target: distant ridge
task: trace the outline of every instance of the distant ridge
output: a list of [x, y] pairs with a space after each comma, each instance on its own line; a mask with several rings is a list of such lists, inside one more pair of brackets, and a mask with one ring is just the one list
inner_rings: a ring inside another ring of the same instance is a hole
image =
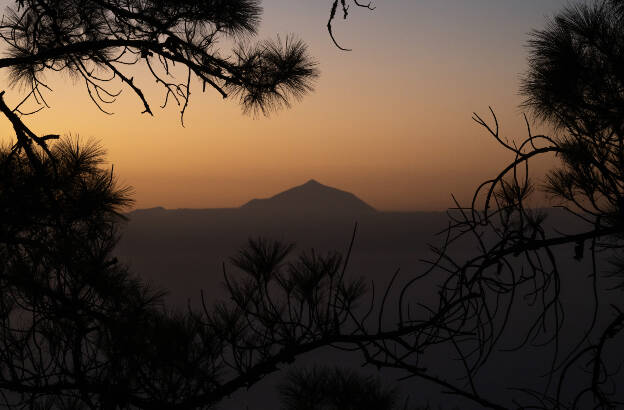
[[168, 210], [161, 206], [156, 206], [158, 207], [146, 208], [136, 209], [129, 212], [128, 215], [147, 214], [152, 214], [163, 213], [167, 211]]
[[363, 201], [353, 194], [348, 192], [324, 185], [313, 179], [311, 179], [303, 184], [292, 188], [265, 199], [254, 199], [241, 206], [241, 209], [258, 210], [263, 210], [282, 213], [291, 213], [295, 212], [333, 214], [354, 214], [373, 213], [377, 212], [374, 208]]

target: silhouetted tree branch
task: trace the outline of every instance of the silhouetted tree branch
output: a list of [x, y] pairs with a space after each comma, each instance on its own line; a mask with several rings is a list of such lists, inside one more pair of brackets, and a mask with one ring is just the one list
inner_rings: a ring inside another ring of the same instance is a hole
[[366, 8], [370, 10], [374, 10], [375, 8], [372, 4], [372, 0], [367, 3], [361, 2], [357, 0], [333, 0], [332, 5], [330, 11], [330, 16], [327, 24], [327, 28], [330, 36], [332, 40], [336, 47], [343, 51], [351, 51], [351, 49], [348, 49], [341, 46], [336, 39], [333, 32], [333, 23], [336, 17], [339, 7], [342, 13], [343, 19], [346, 20], [349, 14], [349, 10], [351, 3], [357, 7]]
[[[212, 87], [224, 97], [234, 95], [239, 97], [244, 110], [266, 114], [273, 109], [289, 105], [292, 98], [297, 99], [312, 89], [311, 83], [317, 75], [316, 64], [308, 54], [305, 44], [291, 36], [273, 41], [251, 43], [247, 40], [255, 35], [261, 14], [260, 0], [212, 1], [195, 1], [61, 0], [18, 0], [14, 9], [4, 16], [0, 31], [10, 56], [0, 59], [0, 67], [10, 68], [12, 83], [26, 85], [45, 104], [40, 88], [47, 87], [42, 76], [48, 70], [65, 72], [82, 79], [90, 97], [101, 110], [119, 95], [118, 84], [129, 87], [143, 105], [145, 113], [152, 114], [152, 109], [138, 83], [128, 71], [135, 65], [143, 65], [165, 93], [165, 106], [172, 98], [180, 108], [183, 116], [191, 94], [192, 78], [198, 79], [203, 85]], [[230, 56], [224, 56], [218, 51], [224, 42], [233, 44]]]

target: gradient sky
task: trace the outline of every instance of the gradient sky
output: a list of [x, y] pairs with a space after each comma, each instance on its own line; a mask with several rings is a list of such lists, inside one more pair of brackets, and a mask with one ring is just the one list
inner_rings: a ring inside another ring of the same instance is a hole
[[[478, 183], [494, 174], [510, 157], [471, 119], [472, 111], [487, 115], [489, 104], [497, 111], [504, 135], [522, 137], [526, 135], [518, 93], [519, 80], [526, 67], [526, 39], [531, 29], [542, 28], [547, 17], [569, 3], [561, 0], [375, 0], [376, 11], [354, 9], [348, 21], [335, 23], [336, 38], [354, 51], [342, 52], [333, 46], [325, 28], [331, 1], [264, 0], [265, 11], [259, 38], [294, 33], [307, 42], [322, 71], [314, 92], [289, 109], [280, 111], [267, 118], [245, 116], [235, 100], [224, 100], [213, 90], [203, 93], [196, 87], [182, 128], [177, 106], [158, 109], [164, 95], [149, 77], [137, 71], [135, 79], [150, 98], [156, 116], [141, 115], [142, 105], [127, 89], [112, 108], [116, 115], [106, 116], [90, 102], [82, 84], [55, 74], [47, 78], [54, 91], [47, 96], [51, 107], [25, 120], [36, 132], [69, 134], [100, 140], [121, 181], [134, 187], [136, 207], [202, 208], [238, 206], [252, 198], [269, 196], [313, 178], [327, 185], [350, 191], [380, 210], [441, 210], [452, 206], [451, 193], [466, 201]], [[2, 89], [6, 89], [9, 105], [18, 101], [23, 92], [10, 86], [2, 74]], [[2, 135], [11, 135], [6, 119], [0, 123]], [[548, 167], [548, 160], [537, 167]], [[8, 1], [0, 1], [3, 10]]]

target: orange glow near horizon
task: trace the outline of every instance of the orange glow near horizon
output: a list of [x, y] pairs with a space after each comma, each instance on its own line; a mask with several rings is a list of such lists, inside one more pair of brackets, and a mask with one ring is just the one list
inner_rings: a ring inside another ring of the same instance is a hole
[[[136, 207], [203, 208], [239, 206], [254, 197], [266, 197], [311, 179], [351, 192], [379, 210], [441, 210], [452, 206], [451, 193], [467, 201], [478, 183], [494, 174], [510, 157], [471, 118], [473, 110], [486, 117], [490, 105], [497, 111], [504, 135], [525, 137], [526, 131], [517, 93], [520, 76], [525, 67], [527, 32], [544, 24], [544, 17], [567, 3], [563, 0], [517, 2], [510, 0], [495, 2], [480, 0], [468, 6], [464, 0], [425, 1], [399, 0], [392, 2], [377, 1], [376, 11], [354, 10], [348, 21], [337, 26], [337, 37], [355, 51], [341, 53], [331, 43], [324, 26], [328, 11], [325, 4], [276, 0], [265, 1], [265, 17], [259, 38], [294, 32], [308, 43], [322, 70], [314, 91], [288, 109], [260, 118], [245, 116], [234, 100], [223, 100], [212, 89], [203, 94], [197, 83], [182, 128], [175, 103], [161, 111], [162, 91], [152, 86], [152, 79], [138, 71], [136, 79], [149, 97], [155, 116], [141, 115], [142, 106], [127, 89], [110, 109], [116, 113], [110, 117], [100, 112], [89, 100], [83, 85], [58, 75], [49, 75], [49, 83], [55, 91], [46, 96], [51, 107], [25, 119], [35, 132], [68, 134], [101, 140], [121, 182], [134, 187]], [[5, 75], [1, 77], [9, 104], [18, 102], [23, 93], [8, 87]], [[6, 121], [0, 121], [2, 135], [12, 135]]]

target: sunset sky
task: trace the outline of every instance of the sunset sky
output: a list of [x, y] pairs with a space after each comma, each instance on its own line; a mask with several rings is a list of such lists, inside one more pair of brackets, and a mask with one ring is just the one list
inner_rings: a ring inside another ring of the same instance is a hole
[[[336, 37], [353, 52], [342, 52], [332, 44], [325, 27], [331, 1], [287, 0], [267, 0], [259, 39], [292, 33], [306, 41], [322, 72], [313, 92], [291, 108], [259, 119], [243, 114], [236, 100], [224, 100], [213, 89], [204, 93], [196, 86], [182, 128], [177, 105], [160, 110], [163, 94], [150, 77], [138, 70], [134, 81], [146, 91], [156, 116], [141, 115], [141, 104], [127, 89], [111, 109], [116, 113], [110, 117], [100, 112], [90, 101], [82, 83], [55, 74], [48, 77], [54, 92], [47, 95], [51, 107], [25, 120], [38, 133], [62, 133], [100, 140], [121, 181], [134, 187], [136, 207], [203, 208], [238, 206], [252, 198], [269, 196], [310, 179], [352, 192], [379, 210], [441, 210], [452, 206], [451, 193], [465, 201], [479, 182], [491, 176], [509, 157], [471, 118], [473, 110], [486, 116], [489, 104], [495, 109], [506, 136], [526, 136], [518, 92], [519, 80], [526, 67], [526, 39], [530, 30], [543, 27], [547, 17], [569, 2], [562, 0], [375, 0], [375, 12], [354, 8], [348, 21], [335, 23]], [[6, 73], [0, 77], [10, 105], [18, 101], [24, 92], [9, 86]], [[11, 136], [7, 120], [0, 121], [2, 135]]]

